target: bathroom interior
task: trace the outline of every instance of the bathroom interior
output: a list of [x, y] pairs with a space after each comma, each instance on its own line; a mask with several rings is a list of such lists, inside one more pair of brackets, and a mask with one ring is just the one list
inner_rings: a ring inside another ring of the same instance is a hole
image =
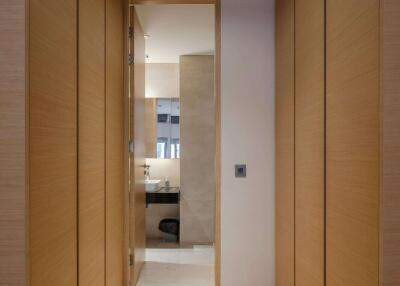
[[[177, 283], [174, 279], [173, 271], [182, 271], [181, 266], [185, 264], [185, 272], [190, 281], [201, 283], [200, 285], [214, 285], [214, 235], [215, 201], [215, 95], [214, 87], [215, 75], [215, 10], [214, 5], [173, 5], [135, 5], [136, 14], [144, 34], [146, 59], [145, 66], [145, 162], [144, 166], [146, 202], [145, 218], [146, 234], [145, 264], [142, 270], [138, 284], [144, 286], [154, 282], [155, 276], [163, 276], [163, 283]], [[190, 271], [189, 265], [196, 265], [195, 271]], [[171, 281], [165, 281], [166, 277], [170, 277]]]

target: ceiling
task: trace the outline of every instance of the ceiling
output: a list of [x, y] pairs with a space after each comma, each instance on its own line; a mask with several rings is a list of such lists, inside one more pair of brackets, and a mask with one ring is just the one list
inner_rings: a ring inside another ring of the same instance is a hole
[[205, 55], [214, 54], [215, 41], [214, 36], [215, 32], [214, 5], [207, 5], [201, 4], [197, 5], [192, 4], [188, 5], [135, 5], [137, 11], [138, 17], [145, 34], [150, 36], [146, 39], [146, 53], [148, 56], [147, 63], [179, 63], [179, 55]]

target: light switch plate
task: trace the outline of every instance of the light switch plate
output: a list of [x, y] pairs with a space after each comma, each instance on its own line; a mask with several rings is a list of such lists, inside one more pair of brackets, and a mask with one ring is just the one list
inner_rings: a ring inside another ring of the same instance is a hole
[[239, 164], [235, 165], [235, 177], [238, 178], [246, 178], [247, 174], [247, 166], [244, 164]]

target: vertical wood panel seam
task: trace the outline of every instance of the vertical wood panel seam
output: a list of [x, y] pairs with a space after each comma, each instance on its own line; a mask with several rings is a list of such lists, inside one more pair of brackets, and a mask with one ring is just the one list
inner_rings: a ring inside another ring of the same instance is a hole
[[25, 113], [26, 118], [25, 123], [25, 132], [26, 136], [25, 140], [26, 148], [26, 152], [25, 157], [26, 161], [25, 165], [26, 183], [26, 188], [25, 192], [26, 196], [25, 201], [26, 205], [25, 209], [26, 211], [25, 216], [26, 220], [25, 224], [26, 228], [25, 239], [26, 237], [25, 248], [25, 256], [26, 260], [25, 265], [26, 275], [25, 279], [27, 286], [31, 285], [30, 280], [30, 238], [30, 173], [30, 109], [30, 83], [29, 79], [30, 71], [30, 9], [30, 0], [26, 0], [25, 3], [25, 20], [25, 38], [26, 42], [25, 51], [25, 59], [26, 67], [25, 72], [26, 80], [25, 87], [26, 85], [25, 98], [26, 99], [25, 108], [26, 108]]
[[293, 83], [293, 113], [294, 111], [293, 122], [294, 126], [293, 131], [294, 135], [293, 140], [293, 168], [294, 172], [293, 177], [293, 190], [294, 198], [293, 202], [294, 224], [294, 235], [293, 239], [294, 249], [294, 256], [293, 254], [294, 259], [293, 263], [294, 273], [294, 286], [296, 285], [296, 182], [296, 125], [296, 51], [296, 0], [293, 0], [293, 14], [294, 18], [293, 23], [293, 39], [294, 37], [293, 44]]
[[326, 189], [327, 191], [327, 150], [326, 152], [327, 146], [327, 95], [327, 37], [327, 0], [324, 0], [324, 96], [323, 94], [324, 100], [324, 165], [323, 163], [324, 169], [324, 227], [324, 282], [324, 286], [326, 286], [327, 282], [327, 256], [326, 258], [327, 250], [327, 194]]
[[381, 234], [381, 216], [383, 193], [383, 189], [381, 188], [383, 171], [382, 157], [383, 145], [382, 136], [381, 136], [383, 129], [383, 120], [381, 120], [382, 112], [381, 114], [381, 109], [383, 97], [382, 88], [382, 77], [381, 73], [383, 56], [382, 55], [382, 47], [383, 43], [382, 38], [382, 31], [381, 27], [383, 18], [381, 12], [382, 2], [386, 0], [379, 0], [378, 3], [378, 38], [379, 42], [378, 53], [378, 71], [378, 85], [379, 97], [377, 109], [378, 119], [381, 122], [378, 122], [378, 160], [379, 168], [378, 181], [379, 201], [378, 205], [377, 226], [378, 231], [376, 235], [377, 235], [378, 247], [378, 266], [377, 277], [378, 285], [381, 285], [381, 274], [379, 270], [383, 261], [381, 261], [382, 247], [381, 245], [383, 232]]
[[383, 7], [382, 2], [386, 0], [380, 0], [378, 10], [379, 8], [379, 18], [378, 22], [379, 26], [378, 32], [379, 46], [379, 60], [378, 67], [379, 71], [378, 75], [379, 87], [379, 93], [378, 115], [379, 125], [378, 140], [379, 144], [378, 148], [379, 150], [378, 154], [379, 170], [378, 182], [379, 190], [379, 199], [380, 201], [378, 205], [378, 256], [378, 285], [383, 286], [383, 281], [381, 281], [381, 269], [383, 266], [383, 254], [382, 250], [383, 234], [384, 236], [382, 225], [382, 206], [384, 197], [383, 178], [384, 169], [383, 160], [383, 125], [384, 127], [382, 110], [383, 104], [383, 87], [382, 83], [383, 61], [383, 51], [384, 39], [382, 29], [384, 28], [383, 21]]
[[80, 248], [80, 243], [79, 237], [80, 231], [79, 227], [80, 209], [80, 202], [79, 198], [80, 190], [79, 186], [80, 178], [79, 169], [80, 162], [79, 158], [80, 152], [79, 144], [80, 132], [79, 126], [80, 110], [80, 99], [79, 95], [80, 71], [79, 55], [80, 55], [79, 45], [80, 41], [79, 24], [80, 13], [79, 4], [79, 0], [76, 0], [76, 166], [77, 164], [76, 173], [76, 187], [77, 185], [76, 192], [76, 254], [77, 252], [76, 261], [76, 267], [77, 275], [76, 273], [77, 282], [77, 286], [79, 286], [79, 278], [80, 270], [79, 272], [80, 264], [80, 254], [79, 256]]
[[379, 234], [378, 241], [379, 246], [378, 249], [378, 256], [379, 260], [378, 267], [378, 285], [381, 286], [382, 284], [381, 278], [381, 274], [383, 270], [383, 264], [382, 245], [381, 243], [383, 240], [382, 216], [382, 206], [384, 197], [383, 190], [383, 168], [384, 166], [381, 154], [383, 154], [383, 115], [382, 111], [383, 103], [383, 83], [382, 85], [383, 71], [382, 62], [384, 59], [382, 51], [383, 51], [384, 39], [382, 31], [384, 27], [383, 20], [383, 6], [379, 0], [379, 42], [380, 40], [379, 49], [379, 90], [380, 94], [379, 103], [380, 104], [379, 109], [379, 158], [379, 199], [380, 201], [378, 206], [379, 210], [378, 215], [379, 220], [378, 223], [378, 230]]
[[[29, 186], [30, 186], [31, 176], [30, 177], [31, 167], [30, 169], [31, 161], [31, 155], [30, 157], [31, 151], [31, 140], [30, 136], [31, 124], [31, 119], [32, 113], [31, 115], [30, 101], [31, 97], [30, 99], [31, 94], [30, 93], [31, 87], [31, 83], [30, 80], [28, 84], [29, 86], [29, 97], [28, 95], [29, 101], [29, 109], [28, 113], [29, 119], [29, 124], [27, 128], [29, 133], [28, 147], [29, 149]], [[30, 71], [31, 67], [30, 63], [31, 59], [30, 55], [31, 39], [31, 30], [30, 19], [29, 17], [29, 22], [27, 23], [28, 27], [28, 31], [27, 32], [29, 39], [29, 56], [27, 60], [29, 64], [28, 71], [27, 73], [30, 75]], [[28, 234], [27, 234], [29, 242], [32, 240], [31, 233], [31, 225], [29, 225], [28, 232]], [[27, 284], [31, 285], [31, 275], [29, 275], [28, 279], [26, 279], [30, 282]], [[30, 192], [30, 188], [29, 189], [29, 206], [31, 205], [30, 201], [31, 199]], [[28, 11], [29, 16], [31, 13], [31, 9], [29, 4]], [[30, 212], [26, 215], [29, 217], [29, 221], [31, 221]], [[29, 262], [29, 274], [31, 271], [31, 265]], [[26, 256], [30, 258], [30, 250], [29, 252]]]
[[104, 0], [104, 285], [107, 286], [107, 183], [106, 177], [107, 173], [107, 0]]

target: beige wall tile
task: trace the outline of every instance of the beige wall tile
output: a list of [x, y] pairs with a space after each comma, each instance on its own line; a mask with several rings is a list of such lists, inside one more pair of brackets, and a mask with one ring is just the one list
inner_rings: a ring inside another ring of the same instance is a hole
[[214, 161], [215, 157], [215, 122], [214, 115], [215, 111], [214, 94], [214, 56], [181, 56], [180, 61], [181, 132], [181, 200], [180, 204], [181, 220], [181, 243], [209, 243], [214, 241], [215, 175]]

